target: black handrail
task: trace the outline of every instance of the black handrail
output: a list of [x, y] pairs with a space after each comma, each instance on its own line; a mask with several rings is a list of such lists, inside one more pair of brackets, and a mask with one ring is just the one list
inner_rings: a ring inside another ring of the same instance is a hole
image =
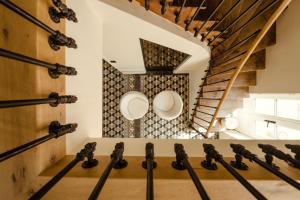
[[193, 181], [193, 182], [196, 187], [199, 194], [203, 200], [208, 200], [210, 199], [207, 193], [199, 179], [193, 168], [190, 164], [188, 160], [188, 156], [186, 153], [182, 144], [174, 144], [174, 147], [176, 155], [176, 161], [173, 161], [172, 163], [172, 167], [178, 170], [183, 170], [187, 169], [190, 176]]
[[226, 70], [216, 73], [207, 75], [204, 79], [211, 78], [211, 77], [219, 75], [224, 73], [229, 72], [237, 68], [235, 67], [231, 67], [233, 68], [230, 68]]
[[175, 17], [175, 21], [176, 25], [180, 20], [180, 17], [183, 9], [187, 1], [188, 0], [183, 0], [182, 4], [179, 11], [175, 11], [174, 15], [177, 17]]
[[279, 159], [284, 161], [290, 165], [291, 166], [296, 168], [300, 168], [300, 161], [295, 159], [290, 155], [283, 152], [272, 145], [262, 144], [258, 144], [258, 147], [265, 153], [266, 153], [265, 157], [268, 164], [273, 165], [272, 160], [273, 162], [273, 156]]
[[100, 178], [89, 197], [88, 200], [97, 200], [98, 196], [99, 196], [102, 189], [112, 169], [112, 168], [117, 169], [121, 169], [126, 167], [128, 163], [127, 162], [127, 161], [123, 159], [124, 145], [124, 143], [122, 142], [115, 144], [115, 148], [111, 155], [111, 160], [102, 174]]
[[[274, 167], [259, 159], [256, 155], [247, 150], [243, 145], [237, 144], [232, 144], [230, 145], [233, 150], [233, 152], [237, 154], [237, 157], [240, 157], [240, 160], [236, 160], [235, 163], [240, 163], [242, 162], [242, 157], [243, 157], [247, 159], [252, 162], [254, 161], [256, 163], [270, 172], [286, 182], [297, 189], [300, 190], [300, 184], [296, 181], [284, 174]], [[243, 165], [245, 165], [244, 162]], [[236, 165], [238, 166], [240, 164]]]
[[19, 15], [23, 17], [32, 23], [43, 29], [49, 33], [51, 34], [48, 39], [48, 42], [51, 48], [56, 51], [60, 49], [60, 46], [66, 46], [70, 48], [77, 48], [77, 46], [75, 40], [69, 37], [58, 31], [56, 31], [51, 28], [44, 23], [39, 20], [24, 10], [13, 3], [9, 0], [0, 0], [0, 3], [6, 7]]
[[[185, 27], [185, 31], [188, 31], [190, 25], [195, 19], [201, 9], [206, 1], [207, 0], [203, 0], [200, 5], [199, 5], [197, 9], [194, 13], [191, 19], [190, 20], [186, 20], [185, 22], [186, 26]], [[194, 37], [196, 37], [195, 34]]]
[[222, 155], [217, 151], [216, 151], [214, 146], [210, 144], [203, 144], [204, 150], [204, 151], [206, 154], [206, 160], [202, 161], [201, 163], [202, 167], [203, 167], [210, 170], [215, 170], [217, 169], [217, 165], [211, 161], [214, 160], [220, 163], [223, 167], [241, 183], [256, 199], [263, 200], [267, 200], [267, 198], [265, 197], [251, 184], [224, 160]]
[[273, 2], [269, 4], [261, 10], [255, 15], [252, 17], [240, 27], [234, 31], [225, 39], [220, 43], [219, 44], [214, 46], [212, 50], [214, 50], [219, 47], [219, 46], [223, 44], [230, 38], [237, 33], [243, 29], [249, 24], [253, 21], [258, 17], [265, 13], [267, 11], [272, 7], [277, 4], [280, 0], [277, 0], [273, 1]]
[[212, 68], [215, 68], [224, 66], [236, 61], [241, 59], [243, 55], [244, 56], [247, 52], [248, 51], [243, 51], [245, 52], [242, 52], [239, 54], [231, 58], [230, 58], [227, 60], [221, 63], [214, 63], [212, 62], [213, 65]]
[[57, 7], [59, 11], [57, 11], [57, 9], [53, 7], [50, 7], [48, 11], [51, 19], [56, 23], [59, 23], [60, 21], [60, 19], [66, 19], [70, 21], [72, 21], [76, 23], [78, 22], [78, 20], [76, 16], [76, 14], [72, 9], [68, 8], [66, 4], [65, 4], [60, 0], [52, 0], [53, 4]]
[[93, 158], [93, 152], [95, 151], [96, 147], [96, 142], [92, 142], [94, 143], [89, 143], [85, 145], [85, 146], [81, 151], [77, 153], [75, 158], [67, 165], [56, 175], [41, 188], [32, 196], [28, 199], [31, 200], [39, 200], [51, 190], [62, 178], [80, 162], [87, 158], [87, 159], [83, 164], [84, 168], [91, 168], [97, 166], [98, 162], [97, 160]]
[[208, 43], [209, 46], [217, 39], [223, 35], [225, 33], [232, 27], [241, 19], [256, 5], [263, 0], [257, 0], [254, 2], [240, 15], [231, 23], [225, 28], [212, 40]]
[[5, 152], [0, 154], [0, 163], [10, 158], [19, 154], [47, 141], [54, 138], [58, 138], [69, 133], [71, 133], [75, 131], [77, 127], [77, 124], [73, 124], [61, 125], [58, 121], [54, 121], [53, 123], [52, 121], [49, 127], [49, 133], [48, 135], [35, 140]]
[[203, 40], [205, 40], [210, 34], [212, 32], [221, 24], [225, 21], [228, 16], [230, 16], [237, 6], [239, 6], [242, 1], [243, 3], [243, 0], [240, 0], [236, 2], [224, 16], [223, 16], [221, 20], [216, 23], [211, 29], [210, 28], [208, 32], [204, 37], [203, 35]]
[[44, 104], [48, 104], [52, 107], [56, 107], [60, 104], [67, 104], [74, 103], [77, 101], [77, 97], [72, 95], [59, 96], [59, 94], [57, 93], [51, 93], [48, 98], [44, 99], [36, 99], [18, 100], [10, 100], [0, 101], [0, 109], [4, 108], [8, 108], [26, 106], [37, 105]]
[[146, 199], [148, 200], [152, 200], [154, 199], [154, 195], [153, 178], [153, 168], [154, 170], [157, 166], [157, 164], [154, 160], [154, 145], [151, 143], [147, 143], [146, 146], [145, 151], [146, 155], [145, 157], [145, 161], [142, 162], [142, 167], [145, 169], [147, 169], [147, 188]]
[[0, 48], [0, 56], [16, 60], [31, 64], [32, 64], [43, 67], [48, 68], [48, 72], [51, 78], [55, 78], [53, 79], [59, 78], [60, 75], [77, 75], [77, 72], [75, 68], [62, 65], [55, 63], [57, 64], [53, 64], [40, 60], [17, 53]]

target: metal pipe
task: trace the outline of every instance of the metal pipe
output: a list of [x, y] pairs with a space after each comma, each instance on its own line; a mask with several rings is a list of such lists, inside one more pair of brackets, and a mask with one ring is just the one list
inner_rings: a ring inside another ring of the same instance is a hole
[[249, 12], [252, 8], [253, 7], [258, 4], [258, 3], [262, 1], [263, 0], [257, 0], [251, 4], [243, 13], [242, 11], [242, 14], [238, 17], [223, 30], [222, 30], [220, 34], [219, 34], [212, 40], [208, 43], [209, 46], [217, 39], [220, 37], [232, 27], [242, 18]]
[[204, 168], [212, 170], [216, 170], [217, 168], [217, 166], [213, 163], [212, 162], [213, 158], [216, 162], [218, 162], [232, 175], [252, 194], [256, 199], [263, 200], [267, 200], [267, 198], [265, 197], [252, 185], [243, 177], [235, 170], [224, 160], [222, 155], [217, 151], [216, 151], [214, 146], [210, 144], [203, 144], [204, 150], [204, 151], [206, 154], [206, 160], [201, 163]]
[[258, 17], [263, 14], [276, 4], [281, 0], [276, 0], [274, 1], [268, 5], [255, 15], [249, 19], [249, 20], [236, 30], [232, 33], [224, 40], [220, 43], [218, 45], [214, 46], [212, 50], [214, 50], [219, 47], [219, 46], [223, 44], [230, 38], [238, 32], [242, 30], [244, 28], [250, 23]]
[[233, 152], [247, 159], [252, 162], [254, 161], [256, 163], [270, 172], [286, 182], [297, 189], [300, 190], [300, 184], [296, 181], [279, 171], [275, 168], [266, 163], [261, 160], [254, 154], [253, 154], [249, 151], [243, 146], [239, 144], [232, 144], [230, 145], [233, 150]]
[[145, 169], [147, 169], [147, 188], [146, 199], [148, 200], [152, 200], [154, 199], [154, 195], [153, 178], [153, 168], [154, 170], [157, 166], [157, 164], [154, 160], [154, 145], [151, 143], [147, 143], [146, 146], [146, 152], [145, 161], [142, 162], [142, 167]]
[[102, 174], [100, 178], [89, 197], [88, 200], [97, 200], [106, 181], [109, 176], [110, 172], [111, 172], [112, 168], [119, 169], [125, 168], [127, 165], [127, 161], [123, 159], [124, 145], [124, 143], [122, 142], [115, 144], [115, 148], [111, 155], [111, 160]]
[[58, 93], [51, 93], [48, 98], [44, 99], [37, 99], [19, 100], [10, 100], [0, 101], [0, 109], [4, 108], [8, 108], [26, 106], [37, 105], [44, 104], [48, 104], [52, 107], [56, 107], [60, 104], [74, 103], [77, 101], [77, 97], [75, 96], [70, 95], [66, 96], [59, 96]]
[[199, 87], [202, 87], [212, 85], [224, 82], [230, 81], [230, 79], [226, 79], [224, 80], [215, 82], [203, 84], [203, 85]]
[[195, 116], [195, 118], [205, 122], [208, 123], [210, 123], [210, 121], [208, 121], [199, 117]]
[[258, 144], [258, 146], [266, 155], [265, 157], [268, 164], [273, 165], [272, 161], [274, 156], [279, 159], [284, 161], [290, 165], [291, 166], [296, 168], [300, 168], [300, 161], [295, 159], [290, 155], [283, 152], [279, 150], [275, 147], [273, 145], [265, 144]]
[[48, 68], [49, 75], [53, 78], [57, 78], [61, 75], [77, 75], [77, 72], [75, 68], [62, 65], [56, 63], [56, 64], [49, 63], [35, 58], [30, 57], [20, 54], [0, 48], [0, 56], [20, 61], [31, 64], [41, 66], [47, 68]]
[[75, 40], [71, 38], [66, 36], [60, 32], [54, 30], [24, 10], [13, 3], [9, 0], [0, 0], [0, 3], [9, 9], [21, 16], [29, 21], [34, 24], [51, 34], [48, 39], [48, 42], [51, 48], [56, 51], [60, 49], [60, 46], [66, 46], [72, 48], [77, 48], [77, 46]]
[[211, 33], [219, 26], [219, 25], [223, 23], [228, 16], [230, 16], [237, 6], [239, 6], [239, 4], [244, 0], [240, 0], [236, 2], [231, 8], [223, 17], [223, 18], [212, 27], [204, 37], [203, 35], [203, 42], [210, 34]]
[[197, 112], [211, 116], [212, 116], [214, 115], [204, 112], [200, 111], [196, 109], [192, 109], [195, 110]]
[[51, 139], [55, 138], [59, 138], [59, 137], [69, 133], [71, 133], [75, 131], [77, 127], [77, 124], [73, 124], [61, 125], [58, 121], [54, 121], [53, 123], [52, 121], [49, 127], [49, 135], [42, 137], [28, 143], [27, 143], [15, 148], [0, 154], [0, 163], [23, 152], [28, 150]]
[[172, 167], [178, 170], [183, 170], [187, 169], [190, 176], [193, 181], [194, 185], [195, 185], [198, 192], [202, 200], [208, 200], [210, 199], [206, 191], [203, 186], [194, 170], [190, 164], [188, 160], [188, 157], [186, 153], [182, 144], [174, 144], [175, 151], [176, 155], [176, 161], [173, 161], [172, 163]]
[[[41, 188], [32, 196], [28, 199], [31, 200], [39, 200], [53, 188], [66, 174], [76, 166], [79, 162], [84, 160], [84, 159], [89, 157], [92, 155], [93, 157], [93, 153], [96, 148], [96, 142], [92, 142], [94, 143], [89, 143], [85, 145], [85, 146], [81, 151], [77, 153], [75, 158], [66, 166], [56, 175]], [[94, 159], [93, 159], [91, 163], [88, 162], [90, 161], [88, 160], [84, 162], [87, 163], [91, 164], [90, 165], [90, 167], [95, 167], [98, 163], [98, 161]]]
[[232, 67], [232, 68], [226, 70], [213, 74], [207, 75], [205, 78], [205, 79], [210, 78], [214, 76], [222, 74], [233, 70], [237, 68], [236, 67]]

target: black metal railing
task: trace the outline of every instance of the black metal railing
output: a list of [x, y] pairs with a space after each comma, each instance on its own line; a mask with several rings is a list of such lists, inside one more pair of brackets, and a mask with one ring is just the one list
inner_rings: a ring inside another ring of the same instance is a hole
[[53, 121], [49, 126], [49, 134], [43, 137], [37, 139], [28, 143], [22, 145], [10, 150], [0, 154], [0, 163], [23, 152], [28, 150], [41, 144], [49, 140], [56, 138], [58, 138], [69, 133], [75, 132], [77, 127], [77, 124], [72, 124], [62, 125], [57, 121]]
[[224, 16], [219, 21], [215, 23], [213, 27], [209, 29], [209, 31], [203, 36], [202, 37], [202, 41], [203, 41], [208, 38], [210, 34], [220, 26], [227, 18], [228, 17], [231, 15], [240, 4], [240, 3], [244, 1], [245, 0], [240, 0], [236, 2]]
[[42, 99], [35, 99], [17, 100], [4, 100], [6, 101], [1, 100], [0, 103], [0, 109], [4, 108], [8, 108], [26, 106], [37, 105], [44, 104], [48, 104], [52, 107], [56, 107], [60, 104], [69, 104], [74, 103], [77, 101], [77, 97], [72, 95], [67, 95], [61, 96], [60, 97], [58, 93], [51, 93], [48, 98]]
[[153, 168], [154, 170], [157, 166], [157, 164], [154, 160], [154, 145], [151, 143], [147, 143], [146, 146], [146, 152], [145, 161], [142, 162], [142, 167], [147, 170], [147, 185], [146, 200], [153, 200], [154, 198], [154, 194], [153, 177]]
[[117, 169], [122, 169], [126, 167], [127, 165], [127, 161], [123, 159], [124, 145], [124, 143], [122, 142], [115, 144], [115, 148], [111, 155], [111, 160], [102, 174], [99, 180], [93, 190], [88, 199], [91, 200], [96, 200], [100, 194], [103, 187], [112, 169], [112, 168]]
[[189, 174], [195, 185], [200, 196], [203, 200], [208, 200], [210, 199], [206, 191], [203, 186], [194, 170], [190, 164], [188, 160], [188, 157], [186, 153], [182, 144], [176, 144], [174, 145], [176, 156], [176, 161], [173, 161], [172, 163], [172, 167], [178, 170], [183, 170], [187, 169]]
[[202, 167], [203, 167], [210, 170], [215, 170], [217, 169], [217, 165], [211, 161], [214, 160], [219, 163], [235, 178], [257, 199], [260, 200], [266, 200], [267, 198], [265, 197], [251, 184], [232, 167], [223, 159], [223, 156], [216, 151], [214, 146], [210, 144], [203, 144], [204, 150], [204, 151], [206, 154], [206, 160], [205, 160], [201, 162]]
[[53, 4], [57, 7], [56, 8], [52, 7], [50, 7], [48, 11], [49, 13], [50, 18], [56, 23], [59, 23], [61, 19], [66, 19], [70, 21], [72, 21], [76, 23], [78, 22], [78, 20], [76, 16], [76, 14], [73, 10], [69, 8], [60, 0], [52, 0]]
[[[191, 19], [189, 21], [188, 18], [185, 22], [186, 26], [185, 25], [185, 30], [188, 31], [191, 24], [195, 19], [198, 15], [200, 11], [203, 7], [205, 2], [206, 2], [206, 0], [202, 0], [201, 5], [200, 3], [193, 15]], [[198, 33], [197, 34], [197, 30], [195, 30], [195, 34], [194, 37], [197, 37]]]
[[[32, 196], [28, 199], [31, 200], [39, 200], [43, 197], [71, 170], [80, 162], [83, 161], [82, 166], [84, 168], [90, 168], [94, 167], [98, 165], [98, 160], [94, 159], [93, 152], [95, 151], [96, 147], [96, 142], [92, 142], [94, 143], [89, 143], [85, 145], [85, 146], [81, 151], [77, 153], [74, 159], [67, 165], [56, 175], [41, 188]], [[83, 160], [88, 159], [85, 161]]]
[[77, 46], [75, 40], [69, 37], [68, 37], [59, 31], [56, 31], [51, 28], [47, 25], [36, 18], [9, 0], [0, 0], [0, 3], [6, 7], [29, 21], [34, 24], [41, 28], [50, 34], [49, 39], [48, 37], [48, 42], [50, 46], [53, 50], [59, 50], [61, 46], [65, 46], [71, 48], [77, 48]]
[[47, 68], [49, 73], [50, 77], [55, 79], [60, 77], [60, 75], [77, 75], [77, 72], [75, 68], [62, 65], [55, 63], [57, 64], [54, 64], [40, 60], [17, 53], [0, 48], [0, 56], [3, 57], [20, 61], [31, 64]]
[[236, 153], [236, 161], [233, 162], [233, 166], [237, 168], [239, 168], [239, 166], [244, 166], [247, 164], [243, 163], [242, 162], [242, 158], [245, 158], [252, 162], [254, 162], [278, 177], [297, 189], [300, 190], [300, 183], [299, 183], [286, 175], [278, 170], [278, 169], [267, 163], [261, 160], [254, 154], [249, 151], [243, 146], [239, 144], [232, 144], [230, 145], [233, 150], [234, 153]]
[[182, 4], [178, 12], [177, 9], [174, 14], [175, 16], [175, 21], [176, 25], [180, 20], [180, 18], [183, 8], [184, 8], [187, 1], [188, 0], [183, 0]]

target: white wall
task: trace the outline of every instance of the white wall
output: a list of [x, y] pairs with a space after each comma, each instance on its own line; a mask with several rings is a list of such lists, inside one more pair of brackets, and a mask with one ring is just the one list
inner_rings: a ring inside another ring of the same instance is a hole
[[257, 86], [251, 88], [251, 93], [300, 93], [300, 77], [299, 79], [300, 71], [300, 62], [299, 58], [300, 38], [299, 39], [300, 31], [300, 21], [297, 19], [300, 19], [300, 0], [295, 0], [297, 1], [292, 1], [290, 5], [277, 22], [277, 40], [276, 45], [271, 47], [267, 48], [266, 69], [258, 72], [257, 82]]
[[78, 103], [67, 106], [67, 121], [77, 123], [79, 124], [77, 131], [67, 136], [67, 153], [85, 140], [90, 137], [101, 137], [102, 131], [102, 54], [103, 38], [102, 22], [98, 15], [93, 11], [92, 7], [93, 0], [86, 1], [80, 0], [68, 0], [67, 4], [77, 13], [78, 23], [67, 22], [66, 33], [71, 36], [76, 40], [78, 47], [77, 49], [66, 49], [66, 65], [75, 67], [78, 72], [78, 76], [71, 76], [66, 78], [66, 93], [78, 96]]
[[[267, 48], [266, 63], [266, 69], [257, 72], [257, 85], [250, 88], [250, 93], [254, 95], [266, 95], [268, 94], [274, 97], [293, 94], [300, 93], [300, 62], [299, 57], [300, 37], [299, 39], [300, 31], [300, 22], [296, 19], [300, 19], [300, 1], [293, 1], [288, 8], [277, 21], [277, 41], [275, 46], [269, 47]], [[255, 135], [255, 117], [253, 114], [255, 107], [249, 99], [244, 99], [244, 109], [240, 111], [238, 116], [240, 125], [237, 130], [242, 133]]]

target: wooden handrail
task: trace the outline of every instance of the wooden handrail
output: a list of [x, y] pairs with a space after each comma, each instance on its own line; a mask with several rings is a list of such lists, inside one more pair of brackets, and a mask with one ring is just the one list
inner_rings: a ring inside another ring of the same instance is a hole
[[212, 129], [213, 123], [216, 119], [221, 107], [229, 93], [234, 83], [242, 69], [258, 45], [281, 14], [287, 7], [290, 3], [293, 0], [283, 0], [279, 7], [276, 10], [264, 26], [254, 41], [250, 46], [250, 47], [240, 62], [237, 68], [237, 69], [230, 80], [216, 109], [214, 115], [208, 128], [207, 127], [206, 137]]

